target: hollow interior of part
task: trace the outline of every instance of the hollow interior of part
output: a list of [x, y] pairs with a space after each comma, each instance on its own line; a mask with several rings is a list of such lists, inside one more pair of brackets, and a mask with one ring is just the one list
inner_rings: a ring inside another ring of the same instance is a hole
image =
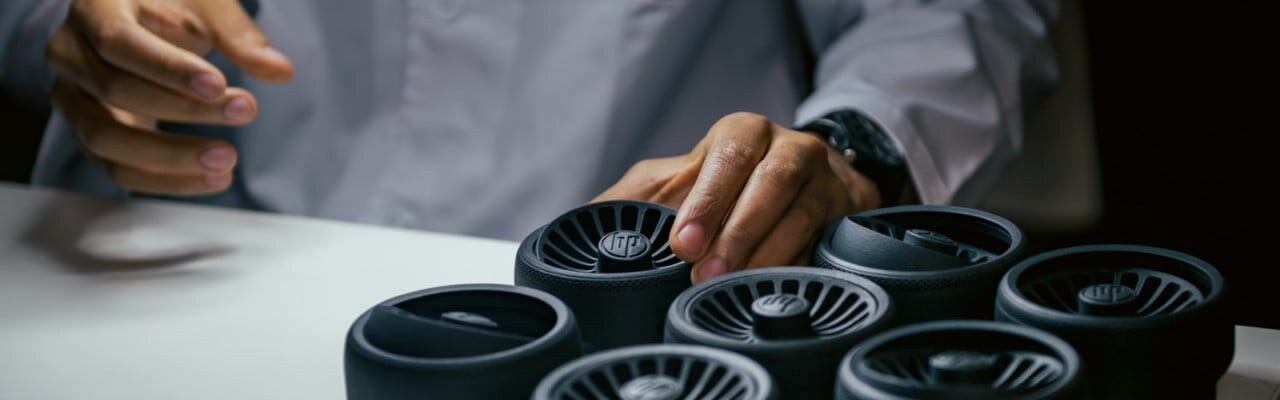
[[1053, 383], [1065, 370], [1065, 365], [1060, 356], [1053, 348], [1031, 338], [995, 331], [964, 329], [924, 332], [897, 338], [880, 345], [855, 362], [855, 370], [862, 371], [870, 384], [887, 390], [902, 389], [947, 391], [1020, 393], [1039, 389]]
[[516, 293], [496, 291], [461, 291], [441, 293], [410, 299], [394, 304], [383, 304], [371, 310], [363, 327], [363, 333], [369, 343], [384, 351], [402, 356], [422, 358], [450, 358], [476, 356], [504, 351], [530, 343], [547, 334], [553, 329], [558, 317], [551, 306], [535, 298]]
[[[885, 306], [863, 287], [842, 280], [817, 275], [789, 274], [784, 276], [774, 275], [761, 275], [726, 281], [693, 297], [683, 311], [684, 318], [699, 329], [722, 338], [751, 343], [772, 340], [799, 339], [814, 336], [834, 336], [856, 331], [883, 316]], [[800, 297], [808, 305], [802, 313], [788, 315], [780, 320], [761, 318], [760, 312], [752, 310], [759, 299], [778, 294]], [[773, 335], [760, 329], [774, 322], [781, 322], [779, 335]], [[793, 336], [791, 328], [798, 328], [804, 334]]]
[[[1214, 289], [1213, 279], [1204, 271], [1184, 261], [1156, 254], [1128, 251], [1099, 251], [1070, 254], [1048, 259], [1022, 271], [1014, 283], [1023, 297], [1043, 306], [1060, 311], [1095, 316], [1148, 316], [1174, 313], [1202, 302]], [[1091, 304], [1080, 301], [1086, 290], [1099, 285], [1119, 285], [1133, 290], [1133, 298], [1118, 304]]]
[[971, 262], [983, 262], [1001, 255], [1009, 251], [1013, 240], [1012, 233], [993, 221], [969, 215], [941, 212], [923, 211], [913, 212], [890, 213], [869, 218], [870, 220], [886, 223], [891, 227], [868, 227], [906, 243], [934, 251], [967, 259]]
[[739, 365], [697, 355], [657, 352], [611, 359], [575, 370], [556, 383], [552, 392], [553, 398], [602, 398], [625, 399], [698, 399], [753, 398], [759, 394], [761, 383]]
[[[535, 246], [538, 257], [544, 262], [556, 267], [584, 272], [601, 273], [633, 272], [641, 270], [669, 267], [683, 263], [670, 248], [668, 240], [675, 215], [655, 207], [648, 207], [635, 204], [589, 207], [563, 216], [544, 227]], [[611, 256], [602, 251], [602, 245], [608, 244], [603, 239], [618, 232], [634, 232], [649, 238], [645, 246], [620, 247], [624, 249], [645, 249], [644, 254], [637, 257]]]

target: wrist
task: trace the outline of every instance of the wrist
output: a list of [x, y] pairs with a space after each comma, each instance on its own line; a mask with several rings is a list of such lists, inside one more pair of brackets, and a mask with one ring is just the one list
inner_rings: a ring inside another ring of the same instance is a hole
[[906, 189], [909, 180], [904, 156], [884, 130], [868, 117], [854, 110], [842, 110], [827, 114], [796, 129], [801, 131], [812, 132], [823, 138], [833, 150], [853, 170], [867, 179], [876, 190], [877, 203], [886, 206], [896, 205]]

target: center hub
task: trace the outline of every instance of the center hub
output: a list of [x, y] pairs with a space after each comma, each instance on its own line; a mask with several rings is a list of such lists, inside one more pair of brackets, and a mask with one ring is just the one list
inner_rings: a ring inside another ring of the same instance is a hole
[[912, 245], [924, 248], [948, 255], [956, 255], [959, 248], [959, 244], [952, 239], [940, 233], [922, 229], [908, 229], [903, 236], [903, 242]]
[[601, 272], [631, 272], [640, 271], [652, 268], [652, 261], [650, 257], [650, 243], [648, 237], [636, 231], [620, 230], [605, 234], [598, 243], [599, 257], [596, 264]]
[[619, 397], [624, 400], [674, 400], [679, 398], [683, 390], [682, 384], [670, 377], [659, 375], [648, 375], [635, 378], [624, 384], [619, 390]]
[[757, 337], [765, 339], [789, 339], [816, 336], [812, 327], [809, 314], [811, 306], [809, 302], [802, 297], [792, 294], [778, 293], [762, 296], [753, 301], [751, 305], [751, 313], [753, 317], [753, 331]]
[[1079, 311], [1087, 315], [1106, 316], [1117, 316], [1131, 314], [1137, 311], [1137, 292], [1130, 287], [1118, 284], [1112, 283], [1108, 284], [1097, 284], [1085, 287], [1077, 293], [1077, 302], [1079, 306]]
[[967, 350], [948, 350], [929, 356], [928, 363], [932, 374], [935, 379], [942, 382], [980, 384], [991, 382], [1000, 371], [997, 367], [996, 356]]

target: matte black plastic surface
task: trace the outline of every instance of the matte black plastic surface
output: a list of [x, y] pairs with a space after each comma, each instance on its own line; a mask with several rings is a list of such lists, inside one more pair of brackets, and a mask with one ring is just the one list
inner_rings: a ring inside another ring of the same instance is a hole
[[841, 362], [838, 373], [837, 400], [953, 399], [1082, 399], [1081, 378], [1082, 365], [1076, 352], [1064, 341], [1044, 331], [1019, 325], [973, 320], [947, 320], [909, 325], [878, 334], [855, 347]]
[[814, 262], [816, 266], [850, 272], [872, 280], [889, 292], [895, 303], [896, 312], [893, 326], [932, 320], [962, 318], [991, 319], [995, 292], [1000, 278], [1022, 253], [1025, 241], [1023, 232], [1010, 221], [984, 211], [948, 206], [900, 206], [869, 211], [842, 219], [828, 227], [815, 249]]
[[347, 336], [344, 361], [347, 396], [353, 400], [440, 399], [509, 399], [527, 397], [545, 373], [581, 354], [580, 340], [574, 316], [565, 304], [549, 294], [532, 289], [511, 286], [474, 284], [441, 287], [409, 293], [378, 304], [360, 316], [353, 324]]
[[831, 399], [835, 369], [840, 357], [857, 342], [883, 328], [894, 309], [886, 292], [869, 280], [844, 272], [808, 267], [774, 267], [730, 273], [688, 289], [672, 303], [667, 320], [666, 338], [668, 342], [697, 344], [730, 350], [747, 356], [761, 363], [776, 380], [780, 397], [786, 399]]
[[636, 201], [611, 201], [587, 205], [570, 211], [528, 236], [520, 245], [515, 266], [515, 284], [544, 290], [560, 298], [573, 309], [581, 324], [584, 345], [589, 352], [627, 345], [660, 342], [667, 307], [680, 292], [690, 286], [690, 265], [678, 259], [670, 249], [668, 240], [676, 212], [664, 206]]
[[1220, 273], [1206, 262], [1183, 253], [1151, 247], [1128, 245], [1090, 245], [1057, 250], [1031, 257], [1011, 269], [1001, 282], [996, 308], [997, 319], [1038, 327], [1061, 336], [1079, 351], [1089, 371], [1091, 399], [1213, 398], [1217, 381], [1227, 370], [1234, 352], [1234, 329], [1224, 302], [1224, 280]]
[[533, 396], [534, 400], [610, 399], [637, 400], [715, 399], [720, 400], [762, 400], [775, 399], [774, 386], [768, 374], [759, 364], [741, 355], [722, 350], [700, 346], [660, 344], [625, 347], [587, 356], [560, 367], [546, 376], [538, 386]]

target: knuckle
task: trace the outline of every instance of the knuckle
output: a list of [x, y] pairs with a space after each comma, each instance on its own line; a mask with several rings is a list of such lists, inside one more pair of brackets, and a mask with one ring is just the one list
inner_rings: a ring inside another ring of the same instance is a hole
[[108, 73], [95, 81], [93, 91], [100, 100], [117, 106], [121, 106], [121, 101], [129, 98], [126, 79], [115, 73]]
[[754, 113], [741, 111], [729, 114], [722, 118], [721, 122], [744, 128], [760, 129], [769, 127], [771, 123], [767, 117]]
[[809, 170], [803, 160], [771, 160], [763, 162], [756, 169], [762, 173], [764, 178], [777, 183], [795, 183], [804, 180]]
[[807, 133], [800, 133], [800, 135], [796, 135], [791, 145], [795, 147], [796, 153], [801, 155], [806, 159], [811, 159], [826, 160], [828, 148], [827, 143], [817, 136], [811, 135]]
[[754, 150], [753, 146], [737, 141], [727, 141], [714, 148], [709, 157], [716, 163], [728, 166], [732, 168], [739, 168], [744, 167], [750, 164], [753, 157]]
[[88, 37], [105, 52], [112, 52], [121, 48], [121, 44], [128, 28], [124, 21], [115, 20], [113, 21], [104, 21], [98, 24], [88, 32]]
[[726, 224], [722, 230], [720, 240], [724, 240], [726, 243], [745, 244], [751, 239], [753, 232], [746, 226], [742, 224]]

